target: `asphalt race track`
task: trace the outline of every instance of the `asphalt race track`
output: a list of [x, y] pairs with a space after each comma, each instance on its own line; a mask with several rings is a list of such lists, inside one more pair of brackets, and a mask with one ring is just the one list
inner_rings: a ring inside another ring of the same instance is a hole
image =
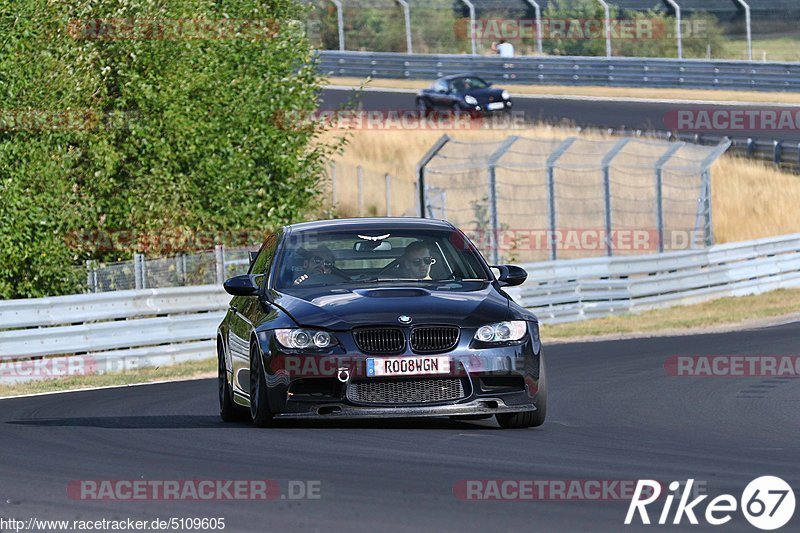
[[[657, 131], [669, 131], [667, 116], [676, 117], [679, 110], [776, 110], [774, 106], [749, 104], [742, 106], [655, 102], [576, 97], [568, 98], [533, 96], [514, 96], [515, 111], [523, 111], [525, 121], [599, 128], [624, 128], [628, 130]], [[362, 92], [356, 100], [363, 110], [415, 110], [415, 91], [383, 91], [379, 89], [370, 89]], [[779, 140], [800, 142], [800, 131], [795, 128], [769, 131], [751, 131], [740, 129], [732, 131], [713, 131], [713, 135], [743, 138], [751, 137], [764, 141]], [[353, 90], [328, 88], [322, 93], [320, 106], [322, 110], [338, 110], [353, 97]]]
[[[97, 519], [195, 517], [226, 517], [226, 531], [621, 531], [627, 507], [626, 501], [465, 501], [453, 495], [459, 480], [632, 480], [650, 478], [666, 482], [691, 478], [704, 482], [708, 495], [731, 494], [738, 499], [749, 481], [763, 475], [779, 475], [798, 491], [800, 484], [800, 380], [789, 378], [690, 378], [669, 376], [663, 367], [668, 356], [720, 354], [798, 355], [800, 322], [763, 329], [711, 335], [549, 346], [548, 357], [549, 418], [541, 429], [499, 430], [492, 421], [458, 422], [447, 420], [295, 423], [261, 431], [246, 424], [224, 424], [217, 418], [216, 381], [206, 380], [0, 400], [0, 516], [8, 518]], [[71, 499], [66, 491], [70, 480], [100, 480], [271, 479], [320, 481], [319, 500], [107, 502]], [[731, 523], [716, 529], [705, 523], [657, 529], [695, 531], [755, 531], [737, 510]], [[800, 511], [784, 529], [798, 531]], [[660, 505], [649, 513], [654, 521], [661, 512]]]

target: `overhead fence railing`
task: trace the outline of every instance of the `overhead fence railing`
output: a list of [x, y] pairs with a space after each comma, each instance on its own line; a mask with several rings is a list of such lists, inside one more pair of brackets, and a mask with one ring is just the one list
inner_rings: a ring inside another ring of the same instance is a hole
[[514, 136], [502, 141], [464, 142], [443, 136], [418, 165], [421, 216], [449, 220], [468, 233], [493, 263], [562, 259], [602, 255], [631, 255], [708, 246], [714, 243], [711, 198], [711, 165], [731, 146], [729, 141], [713, 147], [627, 137], [613, 140], [590, 140], [573, 137], [562, 139], [532, 139]]
[[[128, 291], [0, 302], [0, 383], [7, 384], [34, 380], [118, 371], [151, 366], [159, 366], [214, 357], [216, 329], [231, 298], [217, 284], [205, 286]], [[543, 323], [560, 323], [677, 305], [695, 303], [722, 297], [763, 293], [771, 290], [800, 287], [800, 233], [746, 242], [716, 245], [706, 249], [622, 257], [597, 257], [522, 264], [529, 274], [525, 285], [506, 289], [521, 304], [532, 309]]]
[[715, 89], [770, 91], [800, 91], [800, 63], [756, 62], [725, 60], [712, 61], [691, 59], [576, 57], [557, 56], [500, 58], [495, 56], [443, 54], [439, 55], [360, 52], [318, 51], [320, 70], [328, 76], [432, 80], [449, 74], [470, 73], [481, 75], [492, 81], [532, 85], [593, 85], [631, 87]]

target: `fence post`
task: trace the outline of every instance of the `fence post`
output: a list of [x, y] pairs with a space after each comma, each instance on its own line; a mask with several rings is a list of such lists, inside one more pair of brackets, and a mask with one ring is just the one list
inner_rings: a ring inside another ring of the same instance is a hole
[[546, 169], [547, 175], [547, 183], [549, 206], [548, 212], [549, 218], [549, 237], [551, 253], [550, 252], [551, 260], [557, 260], [556, 239], [556, 212], [555, 193], [554, 189], [555, 185], [554, 172], [555, 165], [560, 157], [564, 154], [577, 139], [573, 136], [564, 140], [560, 146], [548, 157]]
[[536, 21], [536, 32], [537, 50], [539, 55], [543, 55], [543, 43], [541, 17], [541, 10], [540, 6], [538, 2], [534, 0], [527, 0], [530, 5], [534, 8]]
[[345, 51], [344, 23], [343, 20], [343, 6], [341, 0], [331, 0], [335, 6], [337, 10], [337, 23], [338, 31], [339, 47], [340, 51]]
[[135, 289], [139, 290], [144, 288], [144, 266], [143, 255], [135, 252], [133, 257], [134, 269], [134, 281]]
[[605, 0], [598, 0], [602, 6], [604, 10], [604, 31], [606, 43], [606, 57], [610, 58], [612, 54], [611, 41], [610, 14], [610, 8], [608, 4]]
[[773, 161], [776, 165], [780, 165], [782, 158], [782, 144], [780, 140], [773, 140]]
[[682, 19], [681, 8], [675, 0], [666, 0], [674, 10], [676, 19], [676, 27], [677, 49], [677, 55], [678, 59], [683, 59], [682, 36], [682, 25], [681, 27]]
[[603, 172], [604, 184], [605, 217], [606, 241], [606, 253], [609, 257], [613, 255], [613, 250], [611, 237], [612, 225], [612, 212], [610, 182], [610, 165], [613, 160], [631, 139], [625, 138], [617, 142], [614, 146], [603, 158], [601, 163]]
[[704, 233], [706, 246], [710, 246], [714, 244], [713, 221], [712, 214], [711, 191], [710, 166], [718, 158], [729, 149], [732, 143], [731, 140], [726, 138], [723, 142], [708, 155], [701, 163], [701, 176], [703, 184], [703, 195], [702, 197], [705, 221]]
[[391, 177], [387, 172], [385, 175], [385, 193], [386, 213], [386, 217], [391, 217]]
[[663, 197], [663, 168], [670, 158], [686, 144], [685, 142], [676, 142], [666, 150], [666, 151], [657, 161], [655, 166], [656, 180], [656, 198], [657, 210], [656, 215], [657, 221], [659, 254], [664, 252], [664, 220]]
[[748, 3], [743, 0], [734, 0], [745, 9], [745, 14], [746, 29], [747, 43], [747, 47], [748, 61], [752, 61], [752, 35], [751, 16], [750, 7]]
[[413, 53], [411, 33], [410, 9], [407, 0], [397, 0], [403, 9], [405, 24], [406, 42], [408, 55]]
[[468, 7], [470, 15], [470, 25], [471, 47], [471, 51], [472, 55], [477, 55], [477, 37], [475, 33], [476, 15], [474, 6], [470, 0], [462, 0], [460, 1]]
[[224, 245], [215, 245], [215, 254], [216, 276], [217, 284], [223, 284], [225, 280], [225, 260]]
[[337, 202], [337, 166], [335, 162], [331, 162], [331, 169], [332, 191], [332, 204], [335, 209]]
[[418, 185], [417, 189], [419, 204], [419, 215], [422, 219], [426, 217], [426, 201], [425, 171], [428, 164], [451, 139], [446, 133], [439, 139], [423, 157], [416, 166], [417, 183]]
[[498, 162], [507, 151], [519, 138], [518, 136], [511, 136], [503, 142], [488, 158], [488, 185], [489, 219], [489, 243], [492, 263], [496, 265], [500, 263], [499, 246], [498, 238], [500, 229], [498, 217], [497, 202], [496, 167]]
[[359, 165], [356, 170], [357, 170], [357, 193], [358, 211], [358, 215], [361, 216], [363, 215], [363, 168]]

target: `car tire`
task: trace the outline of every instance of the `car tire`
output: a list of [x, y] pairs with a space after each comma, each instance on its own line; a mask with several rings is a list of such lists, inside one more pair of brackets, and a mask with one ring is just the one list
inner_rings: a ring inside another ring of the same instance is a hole
[[502, 413], [496, 415], [496, 419], [501, 428], [508, 429], [517, 429], [541, 426], [545, 421], [546, 417], [547, 397], [546, 376], [545, 372], [544, 359], [540, 358], [540, 370], [539, 387], [536, 403], [537, 411], [529, 411], [514, 413]]
[[219, 395], [220, 417], [224, 422], [247, 421], [246, 410], [234, 403], [230, 385], [227, 379], [227, 369], [225, 359], [225, 354], [222, 342], [218, 341], [217, 345], [218, 361], [218, 385]]
[[266, 383], [266, 378], [262, 363], [261, 353], [257, 343], [252, 341], [250, 351], [250, 412], [252, 423], [258, 427], [269, 427], [274, 425], [274, 417], [269, 407], [268, 394]]

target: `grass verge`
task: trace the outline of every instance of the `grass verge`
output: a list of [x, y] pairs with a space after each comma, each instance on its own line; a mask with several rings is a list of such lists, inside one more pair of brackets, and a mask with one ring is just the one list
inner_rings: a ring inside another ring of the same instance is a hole
[[607, 317], [572, 323], [552, 325], [542, 325], [541, 333], [544, 343], [549, 339], [563, 341], [587, 338], [627, 336], [625, 335], [667, 334], [710, 329], [717, 327], [756, 327], [771, 319], [790, 316], [800, 312], [800, 289], [774, 291], [759, 295], [724, 298], [699, 304], [654, 310], [636, 314], [629, 314]]
[[[769, 93], [753, 91], [682, 89], [662, 89], [588, 86], [584, 87], [541, 85], [517, 85], [497, 80], [499, 86], [506, 87], [515, 94], [558, 96], [586, 96], [604, 98], [634, 98], [646, 100], [666, 99], [731, 102], [748, 102], [766, 104], [800, 104], [800, 94], [784, 92]], [[370, 79], [365, 87], [376, 88], [420, 89], [430, 86], [431, 82], [422, 80], [382, 79]], [[350, 77], [335, 77], [328, 80], [330, 85], [359, 86], [366, 80]]]
[[146, 367], [139, 369], [101, 374], [78, 375], [62, 378], [36, 381], [11, 385], [0, 385], [0, 397], [52, 392], [109, 386], [118, 386], [139, 383], [173, 380], [196, 379], [216, 376], [216, 360], [212, 358], [206, 360], [196, 361], [191, 361], [175, 365], [159, 367]]

